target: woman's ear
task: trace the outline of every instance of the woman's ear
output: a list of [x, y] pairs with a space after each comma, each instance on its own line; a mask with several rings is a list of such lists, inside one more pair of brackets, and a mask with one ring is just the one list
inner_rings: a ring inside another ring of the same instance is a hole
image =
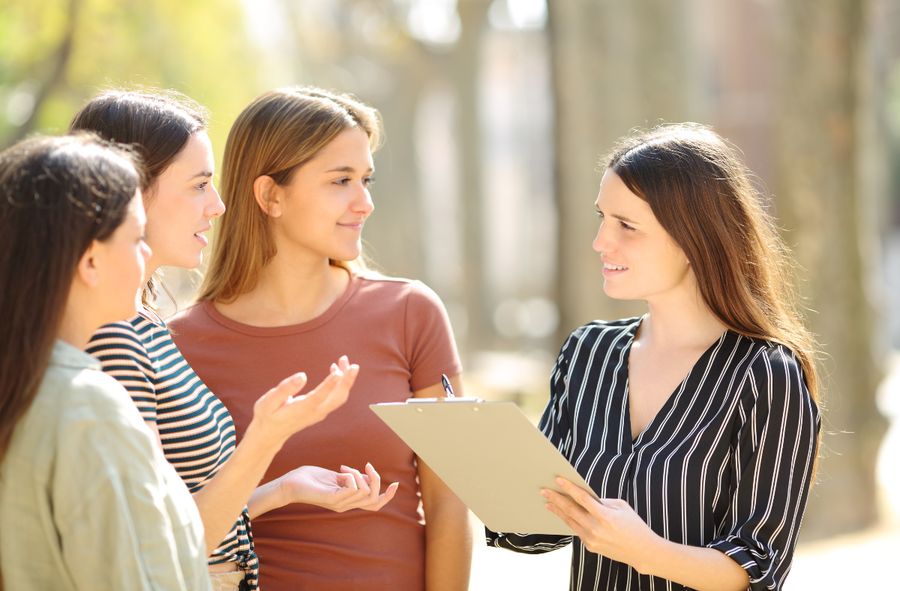
[[79, 260], [76, 271], [76, 278], [89, 287], [96, 287], [100, 282], [100, 272], [98, 264], [101, 258], [100, 245], [98, 241], [94, 240]]
[[281, 216], [281, 192], [276, 182], [269, 175], [261, 175], [254, 180], [253, 185], [254, 196], [260, 208], [270, 217], [276, 218]]

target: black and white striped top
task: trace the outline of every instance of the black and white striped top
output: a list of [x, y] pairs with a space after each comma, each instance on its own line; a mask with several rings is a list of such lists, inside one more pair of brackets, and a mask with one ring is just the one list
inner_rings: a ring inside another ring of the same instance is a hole
[[[797, 358], [784, 346], [726, 331], [702, 356], [644, 431], [632, 439], [628, 409], [628, 354], [640, 321], [639, 317], [615, 321], [590, 323], [574, 331], [562, 348], [551, 378], [551, 397], [539, 425], [600, 497], [625, 499], [656, 533], [675, 543], [719, 549], [747, 570], [753, 590], [781, 589], [789, 569], [807, 499], [816, 451], [819, 426], [818, 410], [807, 389]], [[686, 587], [663, 579], [639, 574], [634, 568], [587, 551], [575, 537], [570, 590], [682, 590]], [[556, 549], [573, 541], [573, 537], [486, 532], [488, 544], [522, 552], [539, 553]]]
[[[146, 309], [128, 321], [106, 325], [96, 332], [90, 341], [87, 352], [99, 360], [104, 371], [121, 383], [128, 391], [145, 421], [157, 426], [165, 457], [174, 467], [192, 494], [203, 488], [233, 454], [236, 444], [235, 426], [225, 405], [210, 391], [189, 365], [175, 344], [165, 323], [151, 311]], [[245, 507], [226, 537], [209, 557], [209, 564], [236, 563], [247, 573], [246, 580], [255, 590], [258, 577], [258, 560], [253, 546], [249, 514]]]

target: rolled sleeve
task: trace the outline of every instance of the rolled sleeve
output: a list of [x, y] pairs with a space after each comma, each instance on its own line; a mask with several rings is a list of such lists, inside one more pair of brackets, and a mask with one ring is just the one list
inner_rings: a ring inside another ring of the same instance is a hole
[[744, 379], [741, 399], [747, 414], [737, 435], [732, 460], [737, 485], [730, 508], [718, 529], [720, 535], [707, 545], [726, 554], [748, 572], [751, 590], [780, 589], [789, 570], [808, 496], [816, 453], [820, 423], [818, 410], [806, 386], [800, 366], [795, 357], [781, 345], [761, 350]]

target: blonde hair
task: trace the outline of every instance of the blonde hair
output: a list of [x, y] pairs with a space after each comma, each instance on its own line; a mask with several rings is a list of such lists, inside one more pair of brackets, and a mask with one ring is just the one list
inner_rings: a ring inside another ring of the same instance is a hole
[[[228, 302], [253, 289], [257, 283], [262, 269], [277, 254], [266, 213], [259, 208], [254, 196], [253, 183], [259, 176], [268, 175], [279, 185], [289, 184], [294, 171], [312, 159], [343, 130], [359, 127], [367, 134], [373, 152], [380, 144], [382, 129], [378, 112], [349, 95], [334, 93], [311, 87], [294, 87], [270, 91], [257, 98], [239, 114], [228, 135], [222, 164], [221, 196], [227, 210], [218, 227], [207, 272], [198, 299]], [[334, 265], [352, 270], [364, 267], [360, 258], [354, 261], [329, 261]]]

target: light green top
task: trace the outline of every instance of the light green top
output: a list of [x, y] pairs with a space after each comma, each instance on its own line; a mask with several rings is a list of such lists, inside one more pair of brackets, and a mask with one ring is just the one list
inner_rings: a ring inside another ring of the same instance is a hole
[[100, 370], [96, 360], [76, 348], [58, 341], [36, 399], [15, 429], [5, 458], [0, 463], [0, 567], [4, 589], [14, 591], [45, 590], [210, 590], [201, 518], [187, 488], [164, 458], [152, 433], [145, 425], [124, 388]]

